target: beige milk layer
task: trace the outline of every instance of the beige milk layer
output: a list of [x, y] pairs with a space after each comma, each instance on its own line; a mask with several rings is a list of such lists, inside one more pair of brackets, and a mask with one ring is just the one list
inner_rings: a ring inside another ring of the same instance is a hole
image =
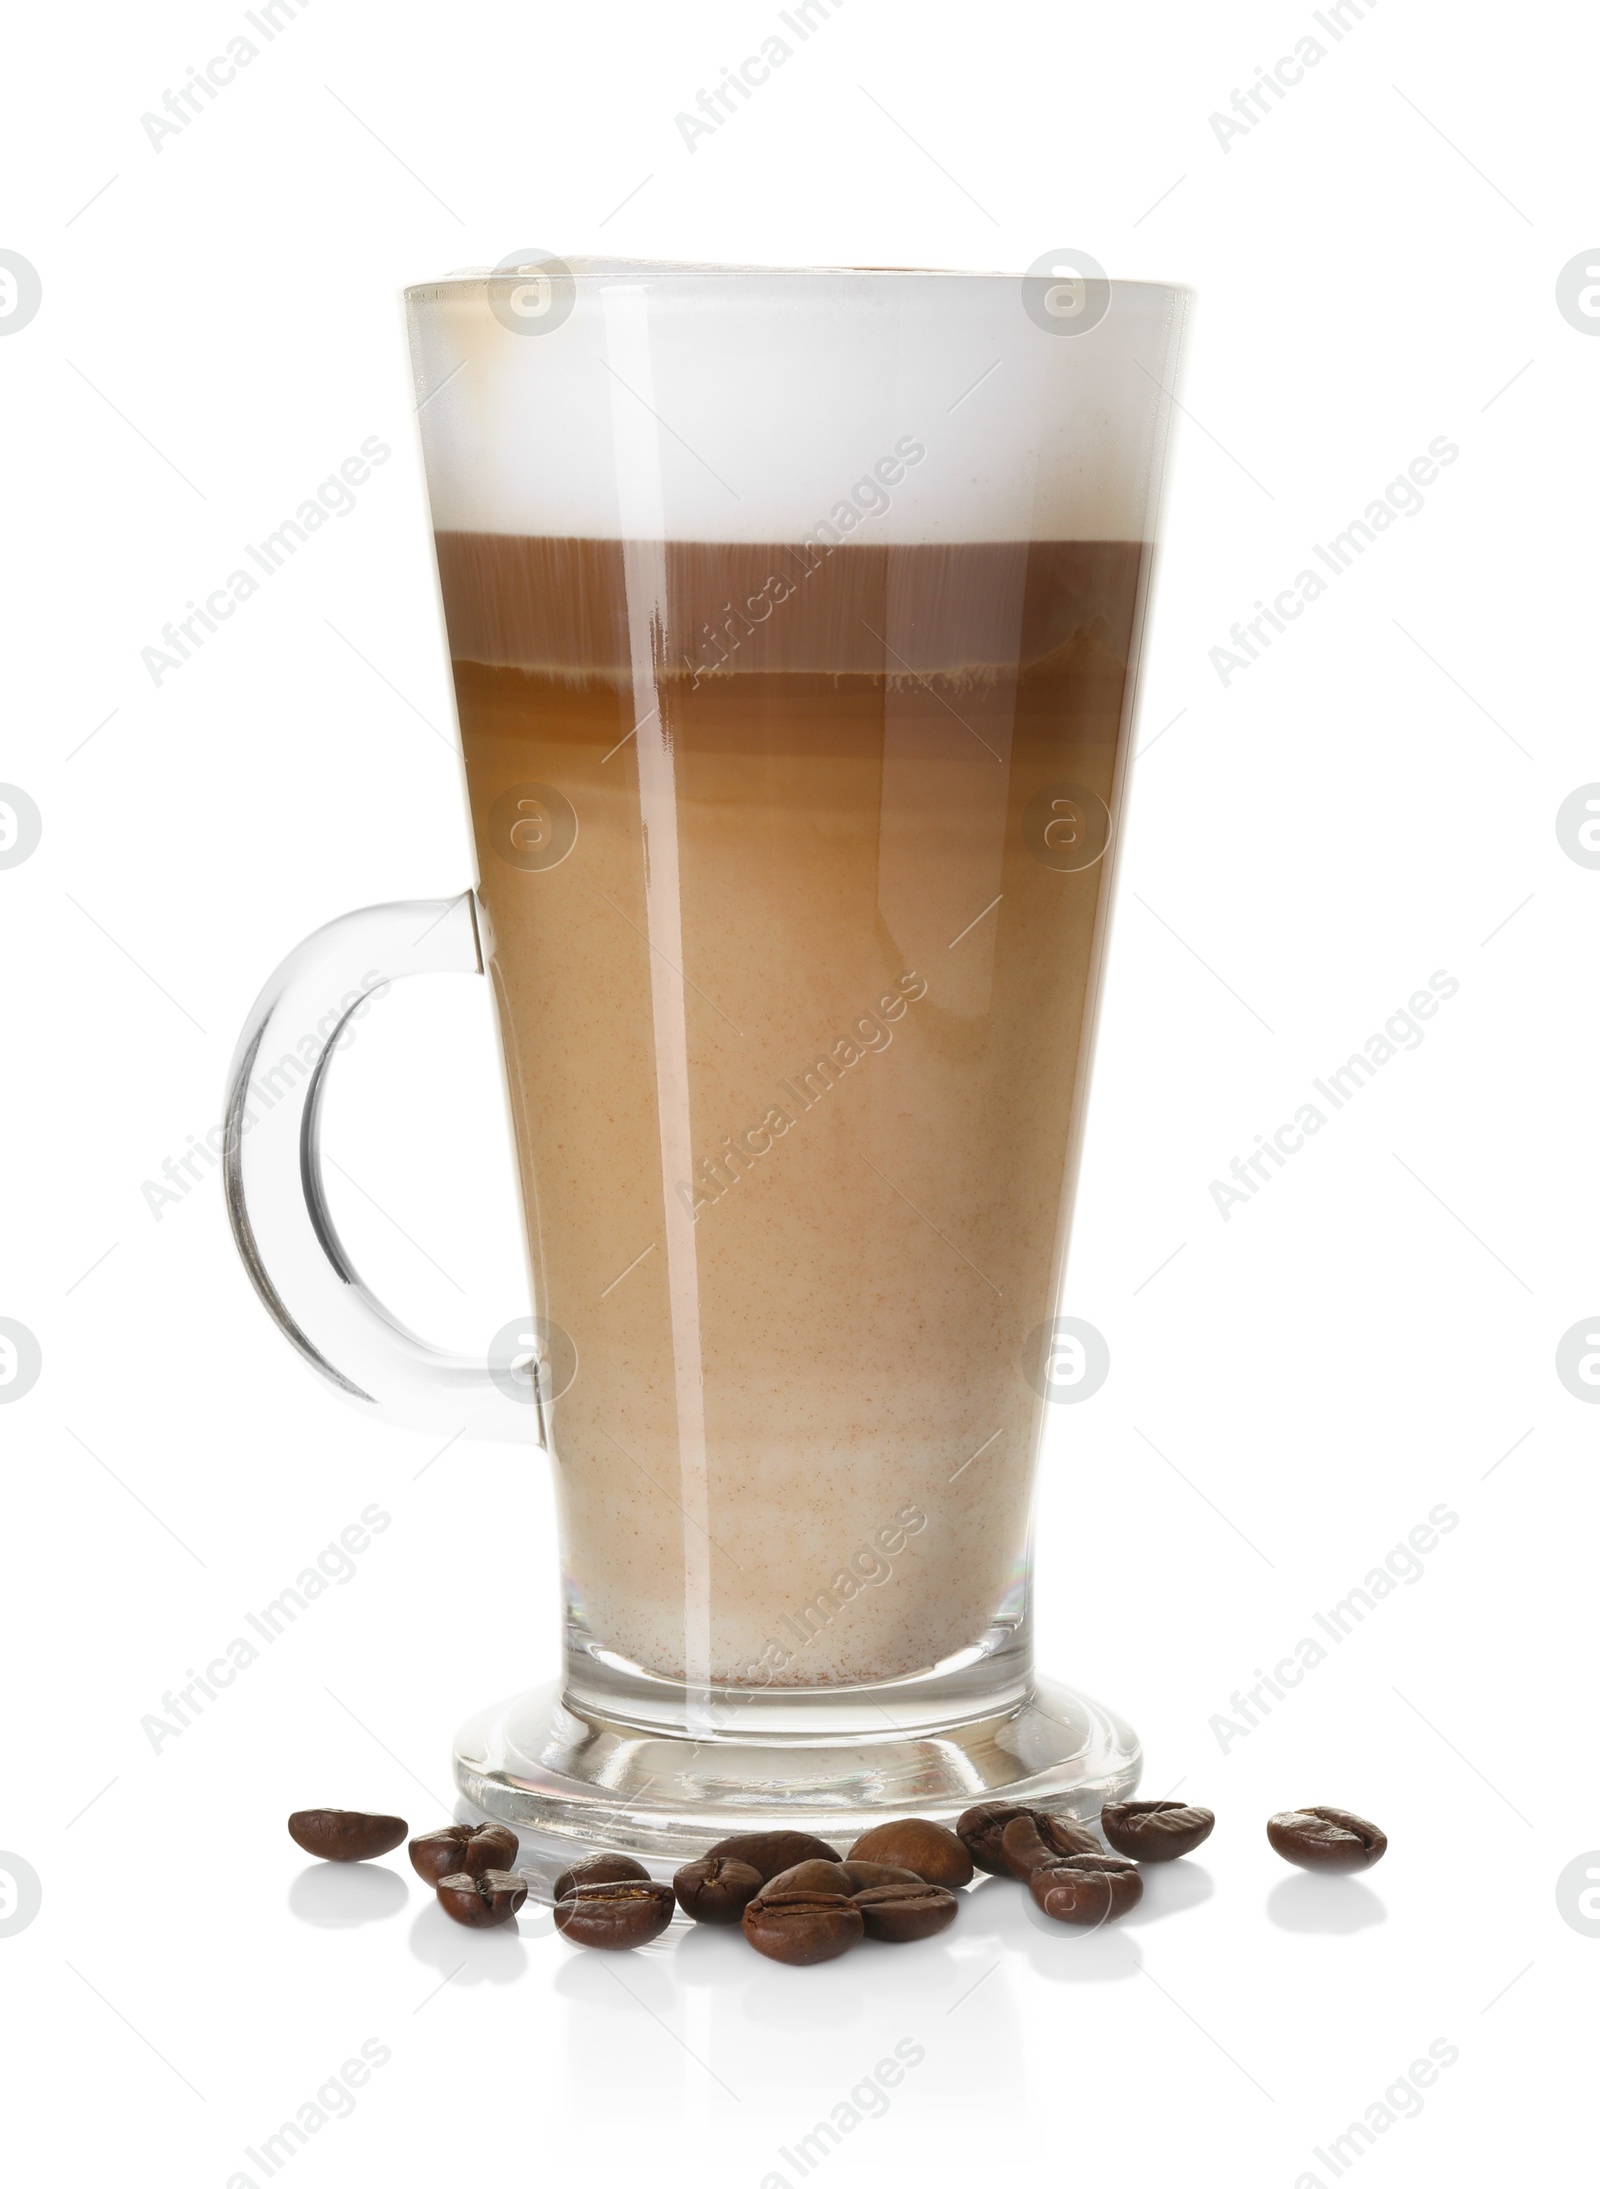
[[569, 1337], [578, 1365], [551, 1412], [570, 1621], [578, 1638], [663, 1676], [789, 1688], [885, 1681], [950, 1661], [1016, 1616], [1042, 1404], [1027, 1375], [1029, 1337], [1056, 1309], [1109, 880], [1105, 819], [1117, 806], [1127, 678], [1146, 550], [1120, 541], [917, 547], [646, 546], [442, 532], [440, 563], [539, 1310]]

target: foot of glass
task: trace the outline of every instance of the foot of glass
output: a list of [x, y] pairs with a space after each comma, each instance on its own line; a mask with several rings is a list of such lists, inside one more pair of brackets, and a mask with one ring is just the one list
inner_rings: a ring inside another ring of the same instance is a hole
[[892, 1689], [876, 1707], [864, 1691], [798, 1703], [789, 1730], [735, 1723], [709, 1724], [702, 1737], [627, 1719], [564, 1694], [559, 1682], [515, 1696], [477, 1713], [456, 1736], [455, 1778], [469, 1809], [518, 1829], [522, 1864], [533, 1891], [546, 1894], [558, 1871], [591, 1850], [627, 1851], [661, 1877], [730, 1833], [783, 1827], [808, 1830], [844, 1851], [862, 1831], [895, 1816], [916, 1814], [950, 1823], [974, 1802], [1005, 1797], [1090, 1819], [1105, 1802], [1126, 1798], [1138, 1784], [1142, 1756], [1135, 1733], [1106, 1707], [1057, 1682], [1037, 1681], [1019, 1698], [986, 1715], [912, 1729], [894, 1722]]

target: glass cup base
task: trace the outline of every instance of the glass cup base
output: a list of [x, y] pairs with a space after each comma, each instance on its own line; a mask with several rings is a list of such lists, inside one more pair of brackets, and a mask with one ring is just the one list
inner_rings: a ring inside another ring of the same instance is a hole
[[466, 1810], [516, 1828], [522, 1841], [519, 1863], [535, 1896], [547, 1899], [558, 1871], [591, 1851], [627, 1852], [661, 1878], [732, 1833], [783, 1828], [806, 1830], [845, 1851], [863, 1831], [898, 1816], [922, 1815], [948, 1824], [978, 1801], [1005, 1797], [1087, 1819], [1136, 1789], [1142, 1762], [1137, 1736], [1113, 1711], [1059, 1682], [1038, 1680], [1000, 1707], [940, 1724], [897, 1725], [906, 1697], [894, 1686], [796, 1698], [754, 1724], [707, 1723], [704, 1733], [627, 1718], [550, 1683], [482, 1709], [464, 1724], [455, 1741], [454, 1773]]

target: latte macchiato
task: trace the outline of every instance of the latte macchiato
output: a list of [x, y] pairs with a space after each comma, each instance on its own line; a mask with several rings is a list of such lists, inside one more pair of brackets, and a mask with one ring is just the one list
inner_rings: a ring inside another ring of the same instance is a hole
[[[1135, 1791], [1140, 1744], [1116, 1711], [1033, 1667], [1031, 1501], [1051, 1400], [1093, 1400], [1112, 1364], [1092, 1326], [1059, 1314], [1161, 488], [1188, 297], [1168, 285], [1114, 281], [1082, 250], [1048, 249], [1021, 274], [561, 259], [530, 247], [406, 292], [413, 383], [477, 860], [470, 890], [351, 910], [302, 940], [267, 979], [242, 1029], [228, 1083], [225, 1193], [242, 1263], [287, 1343], [356, 1413], [459, 1439], [545, 1448], [555, 1498], [565, 1631], [558, 1677], [478, 1707], [454, 1736], [454, 1780], [473, 1815], [518, 1831], [524, 1867], [554, 1886], [597, 1844], [657, 1869], [791, 1837], [828, 1852], [898, 1819], [1093, 1810]], [[382, 1305], [338, 1236], [318, 1148], [325, 1084], [352, 994], [443, 972], [492, 985], [529, 1255], [531, 1309], [467, 1355], [441, 1351]], [[290, 1052], [303, 1076], [247, 1120], [261, 1060]], [[504, 1520], [520, 1492], [484, 1463]]]
[[899, 1679], [989, 1646], [1018, 1617], [1041, 1398], [1027, 1376], [1027, 1342], [1054, 1311], [1076, 1153], [1146, 549], [1122, 539], [912, 544], [648, 543], [440, 530], [437, 547], [539, 1310], [570, 1339], [568, 1377], [548, 1408], [572, 1632], [654, 1675], [772, 1689]]

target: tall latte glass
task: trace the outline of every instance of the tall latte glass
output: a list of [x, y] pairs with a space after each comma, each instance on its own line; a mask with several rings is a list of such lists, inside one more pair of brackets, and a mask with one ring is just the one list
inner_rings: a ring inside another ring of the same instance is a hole
[[[544, 1445], [559, 1515], [566, 1662], [560, 1682], [482, 1710], [457, 1736], [456, 1778], [469, 1804], [520, 1827], [535, 1861], [601, 1842], [674, 1863], [728, 1832], [786, 1820], [842, 1842], [886, 1814], [953, 1815], [993, 1793], [1089, 1811], [1137, 1782], [1137, 1742], [1112, 1712], [1033, 1673], [1029, 1510], [1045, 1420], [1104, 1371], [1093, 1332], [1057, 1316], [1184, 296], [1059, 265], [1030, 276], [561, 263], [529, 261], [409, 292], [416, 387], [479, 875], [463, 897], [355, 912], [302, 944], [268, 984], [242, 1040], [229, 1094], [228, 1195], [239, 1249], [263, 1298], [307, 1361], [363, 1411]], [[472, 1361], [444, 1356], [399, 1327], [360, 1282], [336, 1234], [318, 1179], [317, 1124], [326, 1067], [375, 967], [383, 979], [452, 968], [491, 976], [530, 1253], [533, 1312]]]

